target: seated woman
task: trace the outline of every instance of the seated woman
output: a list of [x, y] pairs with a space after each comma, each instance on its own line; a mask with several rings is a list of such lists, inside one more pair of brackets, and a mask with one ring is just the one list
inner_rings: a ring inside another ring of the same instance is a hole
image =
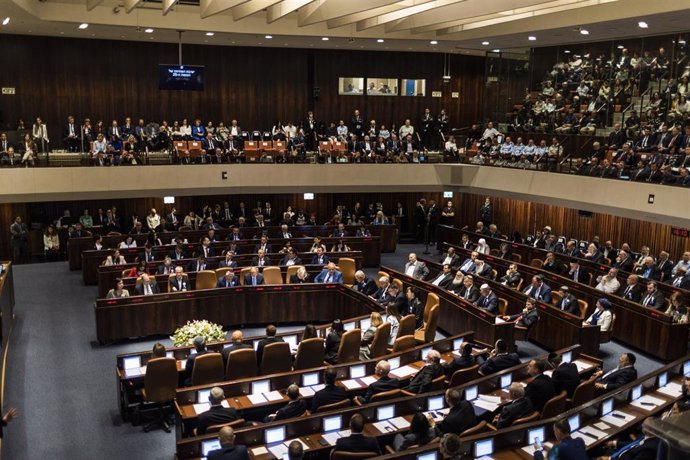
[[588, 319], [584, 321], [583, 325], [590, 325], [594, 326], [599, 325], [601, 331], [608, 331], [611, 325], [612, 319], [612, 314], [610, 310], [611, 304], [609, 300], [605, 298], [600, 298], [597, 302], [595, 311]]
[[59, 251], [60, 245], [58, 236], [56, 231], [53, 225], [49, 225], [46, 230], [44, 234], [44, 248], [45, 256], [47, 261], [56, 261], [59, 257]]
[[147, 272], [146, 266], [146, 262], [142, 261], [139, 262], [139, 263], [128, 272], [126, 277], [138, 277]]
[[406, 435], [400, 434], [396, 435], [393, 442], [393, 446], [396, 451], [400, 451], [408, 449], [414, 446], [420, 446], [430, 443], [435, 437], [435, 431], [431, 426], [427, 417], [421, 412], [416, 412], [413, 416], [411, 422], [409, 431]]
[[370, 359], [370, 348], [375, 336], [376, 331], [383, 323], [381, 315], [377, 312], [372, 312], [370, 316], [370, 326], [366, 329], [362, 335], [360, 346], [360, 360], [366, 360]]
[[124, 284], [121, 278], [116, 278], [116, 284], [114, 288], [109, 290], [106, 296], [106, 299], [116, 298], [129, 297], [129, 292], [124, 288]]
[[86, 228], [94, 226], [93, 225], [93, 221], [92, 217], [89, 213], [89, 209], [84, 209], [83, 214], [80, 216], [79, 221], [82, 225], [82, 226]]
[[120, 249], [135, 248], [137, 247], [137, 243], [131, 235], [128, 235], [125, 240], [120, 243], [119, 246]]
[[103, 264], [103, 265], [107, 266], [118, 265], [123, 265], [127, 263], [124, 257], [120, 254], [119, 250], [116, 249], [112, 255], [108, 256], [107, 257]]
[[295, 274], [292, 275], [290, 279], [290, 283], [293, 284], [298, 284], [309, 283], [309, 275], [305, 268], [304, 267], [300, 267]]
[[304, 329], [302, 337], [302, 341], [313, 338], [317, 338], [318, 336], [316, 328], [313, 324], [307, 324]]
[[331, 252], [350, 252], [351, 248], [341, 239], [339, 239], [336, 244], [335, 243], [332, 247]]
[[325, 356], [324, 360], [330, 364], [337, 364], [338, 358], [338, 352], [342, 336], [344, 332], [344, 325], [340, 319], [335, 319], [331, 325], [331, 329], [326, 337], [325, 346]]
[[91, 152], [91, 157], [92, 163], [96, 166], [104, 166], [108, 163], [106, 158], [107, 144], [104, 136], [101, 132], [97, 137], [93, 144]]
[[454, 136], [450, 136], [445, 143], [444, 158], [445, 161], [456, 161], [459, 159], [458, 154], [458, 150], [456, 142]]
[[22, 155], [21, 164], [28, 166], [30, 163], [32, 167], [35, 165], [36, 153], [36, 146], [29, 133], [26, 133], [23, 141], [20, 147], [20, 152]]
[[388, 218], [384, 215], [382, 211], [378, 211], [375, 218], [372, 222], [373, 225], [388, 225], [389, 223]]
[[390, 302], [386, 307], [386, 322], [391, 323], [391, 329], [389, 341], [389, 345], [393, 345], [397, 337], [401, 316], [395, 303], [396, 302]]
[[687, 323], [689, 314], [688, 313], [687, 301], [682, 296], [681, 292], [677, 291], [671, 296], [671, 304], [665, 312], [668, 315], [673, 317], [672, 322], [678, 324]]
[[134, 136], [130, 135], [127, 140], [124, 144], [122, 148], [122, 163], [134, 165], [142, 163], [140, 152], [139, 145]]

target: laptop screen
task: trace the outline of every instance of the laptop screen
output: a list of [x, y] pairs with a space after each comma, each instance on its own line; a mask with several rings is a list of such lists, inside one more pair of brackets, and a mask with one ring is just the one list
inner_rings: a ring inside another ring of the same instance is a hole
[[663, 387], [667, 385], [668, 381], [668, 373], [664, 372], [665, 373], [660, 374], [658, 378], [658, 385], [659, 387]]
[[400, 367], [400, 357], [396, 357], [388, 359], [388, 362], [390, 366], [391, 370], [396, 369]]
[[639, 399], [642, 395], [642, 385], [640, 384], [632, 388], [631, 395], [631, 400], [633, 401]]
[[388, 405], [377, 408], [377, 421], [380, 421], [387, 420], [394, 417], [395, 410], [395, 406], [393, 405]]
[[427, 401], [428, 403], [428, 409], [429, 411], [433, 411], [441, 409], [444, 407], [444, 396], [442, 395], [438, 395], [440, 396], [435, 396], [429, 397]]
[[210, 452], [214, 450], [220, 449], [221, 447], [220, 441], [217, 439], [210, 439], [212, 440], [208, 440], [202, 441], [201, 445], [202, 451], [202, 455], [203, 457], [207, 457]]
[[291, 350], [297, 349], [298, 347], [298, 339], [297, 335], [291, 335], [287, 336], [284, 336], [283, 339], [286, 343], [288, 343]]
[[167, 353], [166, 351], [166, 357], [170, 358], [174, 358], [174, 353], [172, 351], [168, 351]]
[[545, 435], [545, 431], [544, 427], [535, 427], [527, 430], [527, 439], [526, 443], [529, 444], [536, 443], [540, 443], [544, 441]]
[[137, 369], [141, 367], [141, 360], [140, 356], [135, 356], [133, 357], [128, 357], [123, 359], [123, 366], [125, 370]]
[[568, 418], [568, 422], [570, 427], [571, 432], [573, 432], [579, 430], [580, 426], [580, 418], [579, 414], [576, 414]]
[[199, 390], [197, 393], [197, 403], [204, 403], [209, 402], [209, 397], [211, 392], [210, 388], [209, 390]]
[[486, 439], [488, 440], [477, 441], [474, 446], [475, 448], [475, 457], [479, 457], [491, 455], [493, 454], [493, 439]]
[[327, 432], [340, 430], [342, 425], [342, 417], [339, 415], [326, 417], [322, 418], [323, 426], [323, 432]]
[[278, 426], [280, 427], [269, 428], [265, 430], [265, 443], [270, 444], [279, 442], [283, 442], [285, 439], [285, 426]]
[[433, 347], [426, 347], [421, 350], [421, 359], [424, 360], [425, 360], [429, 352], [433, 350]]
[[366, 374], [366, 366], [364, 365], [354, 365], [350, 367], [350, 378], [360, 378], [365, 376]]
[[264, 393], [270, 392], [270, 380], [258, 380], [260, 381], [256, 381], [252, 382], [251, 389], [251, 394], [255, 394]]
[[434, 451], [430, 452], [428, 452], [419, 454], [416, 456], [417, 460], [437, 460], [437, 453]]
[[512, 374], [509, 373], [502, 376], [501, 375], [500, 382], [500, 387], [502, 388], [506, 388], [510, 386], [512, 382]]
[[602, 402], [602, 411], [601, 415], [603, 416], [608, 414], [609, 413], [613, 410], [613, 400], [614, 399], [610, 398]]
[[478, 388], [477, 384], [472, 386], [465, 389], [465, 398], [467, 401], [471, 401], [477, 398], [478, 396]]
[[302, 386], [305, 387], [319, 384], [320, 382], [320, 377], [318, 372], [309, 372], [311, 373], [306, 373], [302, 375]]
[[562, 361], [565, 363], [570, 363], [572, 360], [572, 352], [569, 351], [569, 352], [564, 353], [562, 356]]
[[459, 351], [461, 346], [464, 342], [464, 338], [457, 338], [459, 339], [454, 339], [453, 344], [453, 349]]

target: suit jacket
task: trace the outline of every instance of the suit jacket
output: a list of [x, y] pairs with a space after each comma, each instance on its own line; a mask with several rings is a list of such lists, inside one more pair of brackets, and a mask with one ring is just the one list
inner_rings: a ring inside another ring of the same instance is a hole
[[[643, 278], [647, 279], [659, 281], [660, 279], [661, 273], [656, 265], [652, 265], [649, 269], [646, 265], [642, 265], [634, 272]], [[645, 275], [649, 271], [646, 277]], [[667, 264], [670, 266], [672, 264]]]
[[534, 377], [532, 381], [525, 387], [525, 396], [531, 400], [534, 410], [541, 412], [543, 409], [547, 401], [556, 395], [555, 387], [550, 377], [543, 374], [541, 374]]
[[334, 450], [348, 452], [374, 452], [378, 455], [381, 455], [381, 451], [377, 439], [372, 437], [365, 436], [360, 433], [358, 434], [354, 433], [347, 437], [339, 438], [336, 443]]
[[[296, 256], [293, 260], [293, 265], [300, 265], [303, 263], [302, 262], [301, 258], [297, 257]], [[287, 262], [290, 260], [288, 256], [287, 255], [280, 261], [279, 265], [287, 265]]]
[[420, 328], [423, 324], [423, 320], [424, 306], [419, 299], [415, 298], [411, 301], [405, 299], [404, 306], [404, 314], [411, 314], [415, 315], [416, 328]]
[[576, 387], [579, 385], [580, 381], [579, 373], [577, 367], [574, 363], [561, 363], [553, 372], [551, 377], [556, 393], [566, 390], [568, 397], [572, 397]]
[[480, 367], [479, 372], [483, 375], [487, 375], [495, 373], [519, 364], [521, 363], [517, 353], [507, 353], [503, 354], [499, 354], [493, 357], [488, 358]]
[[[267, 254], [271, 252], [272, 247], [270, 244], [266, 244], [264, 249]], [[262, 244], [260, 243], [256, 245], [253, 252], [255, 253], [259, 252], [257, 251], [262, 248]]]
[[637, 371], [632, 365], [621, 369], [617, 369], [612, 372], [604, 374], [595, 380], [598, 383], [606, 384], [606, 391], [614, 390], [620, 387], [637, 379]]
[[293, 401], [288, 402], [288, 404], [276, 412], [276, 415], [273, 421], [281, 420], [300, 416], [305, 413], [308, 409], [307, 403], [304, 399], [300, 398]]
[[230, 282], [225, 279], [225, 277], [222, 277], [218, 279], [216, 287], [218, 288], [233, 287], [238, 286], [239, 284], [239, 279], [237, 278], [232, 278], [234, 279]]
[[615, 268], [617, 268], [621, 271], [626, 272], [631, 272], [634, 264], [634, 262], [631, 257], [627, 257], [625, 261], [619, 262], [614, 262], [612, 266]]
[[[174, 265], [169, 265], [171, 266], [167, 267], [163, 264], [159, 265], [157, 270], [157, 274], [167, 274], [169, 275], [174, 274]], [[166, 273], [166, 269], [168, 270]]]
[[250, 460], [246, 446], [238, 445], [232, 445], [230, 446], [224, 446], [219, 449], [209, 452], [207, 459], [210, 460]]
[[341, 387], [333, 385], [327, 385], [323, 388], [315, 393], [312, 402], [311, 413], [315, 412], [320, 406], [326, 405], [338, 402], [348, 398], [347, 391]]
[[[156, 281], [152, 280], [151, 279], [150, 284], [152, 293], [155, 294], [160, 293], [160, 290], [158, 285]], [[144, 295], [144, 285], [145, 284], [141, 283], [135, 287], [135, 295]]]
[[657, 267], [661, 275], [663, 275], [664, 283], [671, 279], [672, 274], [672, 270], [674, 266], [673, 261], [667, 259], [666, 261], [657, 263]]
[[534, 325], [538, 320], [538, 312], [536, 308], [534, 308], [526, 313], [522, 312], [509, 316], [509, 321], [516, 321], [517, 319], [516, 325], [528, 328]]
[[662, 311], [665, 310], [665, 300], [664, 295], [660, 290], [655, 290], [653, 294], [651, 294], [651, 298], [647, 304], [645, 305], [645, 301], [648, 296], [647, 292], [642, 293], [640, 300], [640, 303], [648, 307], [651, 308]]
[[387, 305], [390, 301], [394, 300], [394, 296], [393, 298], [390, 294], [388, 294], [387, 288], [378, 288], [374, 294], [372, 296], [376, 301], [383, 305]]
[[204, 435], [208, 426], [230, 422], [236, 420], [240, 417], [234, 408], [226, 408], [221, 405], [216, 406], [211, 406], [209, 410], [200, 414], [198, 417], [197, 428], [197, 435]]
[[475, 305], [488, 311], [493, 314], [498, 314], [498, 299], [496, 295], [491, 291], [488, 296], [480, 296], [475, 303]]
[[542, 286], [539, 288], [535, 288], [530, 284], [523, 292], [527, 295], [537, 300], [547, 303], [551, 303], [552, 299], [552, 294], [551, 289], [546, 283], [542, 283]]
[[332, 329], [328, 334], [326, 338], [325, 343], [324, 360], [329, 363], [333, 364], [337, 363], [338, 352], [342, 336], [343, 335], [339, 334]]
[[[425, 263], [417, 260], [413, 273], [413, 278], [418, 279], [424, 280], [429, 274], [429, 270]], [[404, 271], [406, 274], [408, 269], [411, 265], [411, 262], [406, 262]]]
[[577, 300], [574, 295], [570, 294], [564, 297], [557, 303], [556, 307], [562, 310], [577, 316], [581, 315], [580, 314], [580, 309]]
[[[260, 266], [271, 266], [271, 261], [269, 257], [265, 256], [263, 258], [263, 265]], [[252, 260], [252, 266], [259, 266], [259, 258], [258, 256], [254, 256]]]
[[581, 267], [580, 266], [577, 270], [577, 275], [575, 280], [575, 274], [573, 273], [568, 273], [567, 277], [579, 283], [588, 284], [589, 284], [589, 273], [585, 268]]
[[446, 273], [440, 272], [437, 276], [432, 279], [428, 280], [429, 282], [434, 283], [435, 280], [439, 277], [441, 277], [439, 283], [438, 281], [437, 285], [442, 288], [447, 289], [454, 277], [455, 276], [451, 273]]
[[284, 342], [283, 337], [267, 337], [259, 341], [256, 351], [257, 363], [258, 366], [261, 366], [264, 348], [268, 345], [273, 343]]
[[[262, 274], [257, 274], [256, 277], [256, 285], [263, 285], [264, 283], [264, 278]], [[245, 277], [245, 285], [250, 286], [252, 285], [252, 278], [250, 274], [246, 274]]]
[[468, 288], [464, 285], [458, 294], [460, 297], [464, 298], [473, 303], [480, 297], [480, 293], [478, 288], [474, 284]]
[[640, 286], [636, 285], [630, 286], [626, 284], [622, 285], [618, 292], [618, 295], [628, 300], [635, 302], [640, 302], [642, 294], [642, 290]]
[[563, 266], [560, 262], [556, 261], [555, 261], [551, 263], [545, 263], [542, 268], [547, 271], [553, 273], [560, 275], [563, 273]]
[[219, 268], [226, 268], [224, 267], [231, 268], [237, 268], [238, 266], [237, 262], [233, 260], [228, 263], [226, 259], [222, 260], [221, 260], [219, 264]]
[[329, 260], [328, 256], [324, 255], [319, 258], [319, 256], [315, 254], [312, 258], [311, 264], [318, 265], [324, 265], [328, 264]]
[[226, 364], [230, 354], [231, 353], [238, 350], [251, 348], [251, 345], [246, 344], [239, 342], [241, 343], [234, 342], [222, 350], [221, 353], [223, 360], [224, 364], [225, 362]]
[[516, 420], [532, 414], [535, 410], [530, 399], [526, 397], [524, 397], [513, 401], [502, 408], [500, 413], [499, 420], [496, 426], [498, 429], [510, 426]]
[[174, 277], [170, 279], [169, 284], [170, 282], [171, 292], [173, 287], [178, 291], [186, 290], [190, 290], [191, 288], [189, 281], [187, 277], [184, 277], [180, 280], [177, 279], [177, 277]]
[[520, 282], [522, 278], [521, 274], [519, 272], [515, 272], [511, 274], [502, 276], [500, 280], [500, 281], [508, 286], [513, 288], [517, 287]]
[[[319, 283], [325, 283], [329, 273], [327, 269], [324, 269], [315, 277], [314, 282]], [[341, 271], [335, 271], [331, 278], [330, 283], [343, 283], [343, 279]]]
[[457, 370], [468, 368], [476, 364], [476, 358], [473, 356], [456, 356], [451, 362], [444, 366], [446, 375], [449, 379]]
[[357, 290], [365, 295], [370, 295], [374, 294], [377, 290], [376, 283], [371, 279], [366, 277], [362, 282], [358, 282], [353, 285], [353, 289]]
[[192, 260], [187, 264], [186, 271], [189, 272], [197, 272], [202, 270], [206, 270], [210, 267], [208, 263], [200, 263], [196, 260]]
[[398, 379], [387, 376], [383, 376], [368, 387], [365, 396], [362, 397], [363, 402], [369, 402], [372, 396], [379, 393], [392, 390], [397, 389], [401, 387], [401, 383]]
[[421, 393], [427, 391], [433, 380], [434, 379], [444, 374], [444, 367], [439, 363], [433, 363], [425, 366], [413, 377], [410, 383], [406, 386], [405, 390], [415, 393]]
[[[572, 438], [568, 436], [552, 448], [548, 455], [549, 458], [556, 458], [562, 460], [589, 460], [589, 456], [587, 452], [585, 444], [583, 440], [579, 438]], [[544, 455], [542, 451], [535, 451], [534, 456], [534, 460], [544, 460]], [[650, 457], [650, 460], [656, 458], [656, 446], [654, 452], [654, 457]]]
[[451, 408], [450, 409], [448, 415], [440, 422], [436, 426], [436, 431], [438, 435], [449, 433], [459, 434], [464, 431], [474, 426], [478, 423], [472, 404], [470, 402], [463, 400]]
[[[448, 264], [452, 267], [456, 267], [455, 266], [460, 263], [460, 258], [455, 252], [450, 259], [450, 263]], [[448, 256], [447, 252], [442, 258], [440, 262], [442, 265]]]

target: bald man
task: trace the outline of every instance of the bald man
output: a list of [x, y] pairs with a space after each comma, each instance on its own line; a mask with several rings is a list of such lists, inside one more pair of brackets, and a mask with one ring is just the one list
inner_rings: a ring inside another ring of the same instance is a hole
[[343, 283], [343, 277], [341, 272], [337, 270], [335, 263], [329, 262], [326, 267], [316, 276], [314, 281], [317, 283]]
[[241, 330], [236, 330], [231, 333], [230, 339], [231, 343], [226, 347], [222, 351], [222, 355], [224, 363], [227, 364], [228, 358], [231, 352], [239, 350], [251, 348], [251, 345], [245, 344], [243, 342], [243, 334]]
[[230, 427], [223, 427], [220, 431], [218, 437], [222, 448], [209, 452], [207, 459], [210, 460], [250, 460], [246, 446], [240, 445], [234, 445], [235, 437], [234, 430]]

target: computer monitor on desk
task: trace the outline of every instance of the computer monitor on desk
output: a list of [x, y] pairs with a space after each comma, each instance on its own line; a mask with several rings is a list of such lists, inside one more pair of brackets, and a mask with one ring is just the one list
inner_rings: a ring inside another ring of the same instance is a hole
[[634, 401], [638, 399], [642, 396], [642, 384], [639, 384], [632, 388], [631, 393], [631, 401]]
[[362, 364], [360, 365], [356, 365], [350, 366], [350, 378], [360, 378], [366, 376], [366, 366]]
[[461, 338], [454, 339], [453, 344], [453, 350], [457, 350], [459, 351], [461, 346], [464, 342], [464, 338], [461, 337]]
[[503, 390], [504, 389], [510, 386], [512, 382], [512, 374], [508, 373], [509, 374], [502, 375], [500, 378], [500, 386]]
[[687, 377], [688, 376], [690, 376], [690, 360], [687, 361], [683, 363], [683, 375]]
[[251, 387], [251, 394], [255, 394], [264, 393], [270, 392], [270, 380], [266, 379], [267, 380], [260, 380], [252, 382]]
[[566, 363], [570, 363], [572, 360], [572, 352], [570, 351], [563, 353], [562, 358], [562, 362]]
[[129, 357], [123, 358], [123, 368], [126, 370], [137, 369], [141, 367], [141, 357], [139, 356], [132, 356], [134, 357]]
[[392, 370], [396, 369], [400, 367], [400, 357], [398, 356], [399, 357], [395, 357], [388, 359], [388, 362], [390, 366], [391, 370]]
[[486, 440], [476, 441], [474, 445], [474, 454], [475, 458], [492, 455], [493, 453], [493, 439], [488, 439]]
[[206, 390], [199, 390], [197, 393], [197, 403], [204, 403], [209, 402], [209, 397], [211, 392], [210, 388]]
[[394, 417], [395, 413], [395, 405], [385, 405], [387, 406], [382, 406], [378, 408], [377, 407], [376, 413], [377, 411], [377, 421], [382, 421], [387, 420]]
[[220, 440], [216, 439], [209, 439], [211, 440], [206, 440], [202, 441], [201, 445], [202, 457], [206, 458], [211, 451], [216, 450], [221, 448]]
[[568, 422], [570, 427], [571, 432], [573, 432], [579, 430], [580, 426], [580, 414], [576, 414], [568, 418]]
[[421, 359], [424, 360], [425, 360], [429, 352], [433, 350], [433, 347], [429, 346], [430, 347], [426, 347], [421, 350]]
[[283, 337], [284, 341], [289, 344], [290, 350], [294, 350], [298, 348], [298, 339], [297, 335], [289, 335]]
[[334, 416], [330, 416], [322, 418], [322, 428], [323, 432], [339, 431], [342, 427], [342, 415], [336, 415]]
[[475, 400], [478, 396], [478, 388], [477, 384], [469, 387], [468, 386], [465, 390], [465, 400], [467, 401], [471, 401]]
[[532, 428], [527, 430], [527, 438], [526, 442], [528, 445], [536, 443], [539, 444], [545, 441], [545, 429], [542, 425], [542, 427], [538, 427]]
[[318, 372], [310, 372], [302, 375], [302, 386], [305, 387], [319, 384], [320, 382], [320, 377]]
[[658, 379], [658, 387], [663, 387], [667, 385], [668, 381], [668, 373], [666, 372], [659, 374]]
[[272, 444], [285, 441], [285, 433], [286, 431], [285, 426], [280, 426], [278, 427], [270, 428], [266, 429], [264, 433], [265, 437], [265, 444]]
[[613, 409], [613, 398], [608, 398], [602, 402], [601, 409], [601, 416], [604, 416], [610, 413]]
[[432, 452], [427, 452], [418, 454], [416, 458], [416, 460], [437, 460], [437, 452], [435, 451], [430, 451]]
[[444, 396], [442, 395], [438, 395], [440, 396], [432, 396], [427, 399], [427, 410], [432, 411], [443, 409], [445, 405], [444, 400]]

